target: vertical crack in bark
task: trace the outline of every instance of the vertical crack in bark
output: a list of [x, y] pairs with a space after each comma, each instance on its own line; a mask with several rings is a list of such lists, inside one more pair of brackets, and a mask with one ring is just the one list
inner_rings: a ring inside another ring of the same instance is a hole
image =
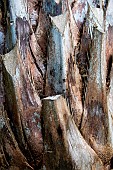
[[110, 82], [110, 75], [112, 67], [113, 59], [113, 57], [112, 54], [109, 58], [108, 62], [107, 71], [106, 83], [106, 87], [108, 91], [109, 90]]
[[36, 60], [36, 58], [34, 54], [30, 45], [30, 42], [29, 44], [29, 48], [32, 56], [34, 60], [34, 62], [37, 68], [41, 75], [44, 81], [44, 76], [42, 71]]
[[82, 99], [83, 106], [84, 108], [84, 104], [87, 90], [88, 76], [89, 70], [88, 72], [90, 65], [90, 51], [91, 39], [90, 34], [89, 36], [87, 31], [88, 24], [86, 20], [83, 24], [83, 29], [81, 30], [82, 32], [80, 40], [81, 40], [80, 45], [79, 53], [78, 54], [76, 58], [78, 69], [79, 67], [79, 71], [82, 79], [82, 93], [81, 91]]

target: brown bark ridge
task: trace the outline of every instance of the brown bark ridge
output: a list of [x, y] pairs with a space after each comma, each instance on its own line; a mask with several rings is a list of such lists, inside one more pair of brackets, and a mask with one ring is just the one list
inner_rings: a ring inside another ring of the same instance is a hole
[[78, 129], [71, 115], [67, 106], [66, 101], [61, 95], [57, 95], [55, 96], [47, 97], [42, 100], [43, 105], [42, 110], [42, 115], [44, 124], [43, 128], [44, 140], [44, 146], [45, 150], [44, 155], [44, 162], [47, 169], [47, 170], [52, 169], [57, 169], [61, 170], [66, 169], [80, 169], [84, 170], [93, 169], [104, 169], [104, 168], [101, 161], [97, 155], [93, 150], [86, 142], [83, 138]]

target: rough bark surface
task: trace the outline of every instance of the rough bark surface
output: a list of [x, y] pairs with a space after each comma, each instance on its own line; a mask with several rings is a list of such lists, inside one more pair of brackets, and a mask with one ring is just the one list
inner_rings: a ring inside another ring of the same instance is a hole
[[75, 0], [1, 0], [0, 3], [0, 169], [5, 170], [20, 170], [31, 169], [38, 170], [38, 169], [49, 170], [109, 170], [113, 168], [113, 109], [112, 105], [113, 97], [113, 68], [112, 64], [113, 60], [113, 0]]

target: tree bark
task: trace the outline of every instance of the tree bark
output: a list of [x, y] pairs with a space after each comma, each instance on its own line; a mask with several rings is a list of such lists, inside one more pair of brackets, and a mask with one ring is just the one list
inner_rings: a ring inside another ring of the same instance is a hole
[[0, 166], [2, 170], [8, 169], [11, 170], [37, 169], [58, 170], [93, 170], [108, 170], [113, 168], [113, 111], [112, 107], [113, 89], [112, 63], [113, 47], [112, 43], [113, 39], [113, 19], [112, 0], [107, 1], [79, 0], [42, 0], [15, 0], [1, 0], [0, 5], [0, 94]]

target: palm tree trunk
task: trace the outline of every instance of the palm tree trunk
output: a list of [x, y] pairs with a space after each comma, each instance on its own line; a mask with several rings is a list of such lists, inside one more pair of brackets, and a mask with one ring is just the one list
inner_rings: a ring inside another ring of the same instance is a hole
[[112, 76], [112, 63], [113, 47], [112, 43], [113, 37], [113, 19], [112, 0], [107, 1], [77, 0], [45, 0], [19, 0], [15, 1], [1, 0], [0, 3], [0, 79], [0, 152], [0, 163], [1, 169], [18, 170], [31, 169], [64, 170], [93, 170], [104, 170], [112, 169], [113, 163], [113, 146], [112, 95]]

